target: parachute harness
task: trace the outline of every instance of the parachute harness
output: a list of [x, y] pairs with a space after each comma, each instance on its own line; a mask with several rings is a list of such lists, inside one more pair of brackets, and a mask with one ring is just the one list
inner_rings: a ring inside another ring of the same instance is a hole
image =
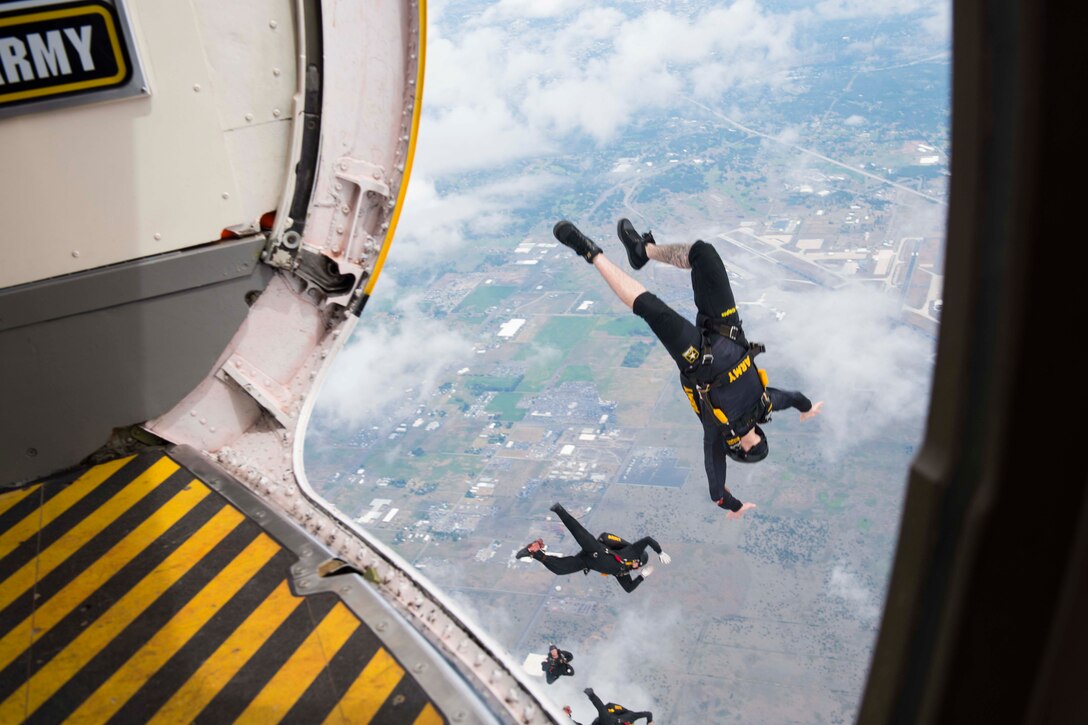
[[[625, 568], [626, 572], [632, 571], [642, 564], [642, 560], [630, 559], [624, 559], [613, 552], [631, 545], [631, 544], [619, 536], [606, 532], [604, 532], [597, 537], [598, 542], [602, 544], [610, 550], [610, 554]], [[583, 574], [588, 575], [590, 568], [583, 568]], [[613, 576], [602, 572], [598, 572], [603, 576]], [[599, 553], [594, 551], [593, 555], [595, 559]]]
[[[767, 349], [763, 343], [748, 343], [740, 325], [716, 325], [708, 320], [700, 327], [701, 339], [701, 357], [690, 372], [683, 376], [691, 380], [693, 388], [683, 387], [693, 408], [700, 417], [704, 416], [703, 410], [711, 412], [713, 421], [724, 433], [727, 447], [742, 456], [744, 452], [740, 442], [741, 436], [736, 433], [738, 427], [742, 430], [750, 430], [755, 424], [770, 422], [772, 405], [766, 390], [768, 381], [765, 370], [756, 368], [762, 389], [760, 399], [755, 408], [734, 424], [723, 411], [713, 405], [710, 399], [711, 390], [728, 385], [736, 381], [725, 371], [715, 374], [713, 367], [715, 357], [712, 351], [711, 335], [715, 332], [737, 344], [745, 350], [745, 354], [741, 359], [741, 365], [752, 363], [756, 357]], [[696, 394], [702, 405], [696, 403]]]

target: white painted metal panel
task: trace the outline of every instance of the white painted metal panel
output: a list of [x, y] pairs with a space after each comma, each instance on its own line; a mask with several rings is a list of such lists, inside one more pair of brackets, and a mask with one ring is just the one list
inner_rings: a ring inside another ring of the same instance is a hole
[[297, 65], [296, 24], [292, 2], [288, 0], [268, 0], [264, 2], [224, 2], [220, 0], [192, 0], [219, 111], [221, 127], [225, 130], [243, 128], [289, 118], [297, 89]]
[[[4, 246], [13, 245], [0, 268], [1, 288], [215, 241], [223, 228], [255, 223], [260, 214], [276, 207], [284, 187], [297, 75], [295, 22], [286, 2], [275, 3], [278, 28], [270, 28], [269, 3], [230, 3], [230, 17], [219, 24], [214, 13], [198, 14], [205, 3], [136, 1], [129, 5], [137, 42], [152, 96], [0, 119], [0, 151], [4, 172], [0, 185]], [[253, 42], [241, 73], [263, 68], [268, 78], [255, 80], [246, 94], [237, 93], [244, 82], [230, 76], [229, 63], [239, 62], [238, 40]], [[248, 37], [263, 28], [260, 39]], [[238, 17], [247, 11], [253, 20]], [[277, 108], [286, 120], [275, 118]]]
[[294, 162], [288, 159], [293, 125], [290, 121], [272, 122], [228, 131], [224, 135], [228, 156], [239, 183], [240, 200], [246, 222], [258, 219], [263, 213], [277, 210], [286, 182], [286, 176]]
[[301, 110], [302, 101], [298, 70], [301, 43], [297, 42], [299, 29], [294, 0], [269, 0], [225, 3], [220, 0], [192, 0], [218, 110], [220, 127], [225, 133], [228, 155], [238, 180], [245, 220], [253, 220], [278, 207], [294, 161], [289, 161], [294, 119]]

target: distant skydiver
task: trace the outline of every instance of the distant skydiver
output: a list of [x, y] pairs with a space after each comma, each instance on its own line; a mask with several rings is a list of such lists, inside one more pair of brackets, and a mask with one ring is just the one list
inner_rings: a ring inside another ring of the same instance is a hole
[[545, 673], [547, 683], [552, 684], [561, 676], [570, 676], [574, 675], [574, 669], [569, 663], [573, 658], [572, 652], [564, 651], [559, 649], [556, 645], [552, 644], [549, 648], [547, 659], [541, 663], [542, 668]]
[[802, 422], [820, 413], [822, 401], [814, 404], [800, 392], [768, 387], [765, 371], [755, 368], [754, 357], [763, 351], [763, 345], [746, 340], [724, 264], [714, 247], [700, 239], [692, 244], [657, 245], [651, 233], [639, 234], [628, 219], [620, 219], [616, 230], [632, 267], [638, 271], [651, 259], [683, 269], [690, 269], [694, 298], [698, 314], [694, 325], [605, 257], [598, 245], [566, 219], [555, 223], [553, 235], [593, 265], [619, 299], [638, 316], [644, 319], [679, 367], [682, 387], [703, 428], [704, 461], [711, 499], [732, 518], [739, 518], [756, 504], [740, 502], [725, 486], [727, 458], [750, 464], [764, 459], [770, 450], [761, 425], [771, 421], [771, 412], [793, 407], [800, 411]]
[[645, 548], [652, 548], [658, 555], [662, 563], [666, 565], [672, 560], [652, 537], [645, 537], [632, 544], [613, 534], [604, 533], [595, 538], [557, 502], [549, 509], [556, 513], [581, 547], [581, 552], [571, 556], [555, 556], [546, 554], [543, 539], [538, 539], [517, 552], [516, 559], [530, 557], [543, 563], [548, 570], [559, 575], [571, 574], [578, 571], [588, 574], [590, 570], [615, 577], [625, 591], [631, 593], [653, 572], [653, 566], [646, 566], [649, 556]]
[[635, 712], [615, 703], [604, 703], [595, 694], [593, 688], [586, 688], [584, 692], [597, 710], [598, 717], [593, 720], [591, 725], [629, 725], [642, 717], [646, 719], [646, 725], [652, 725], [653, 721], [652, 712], [648, 711]]

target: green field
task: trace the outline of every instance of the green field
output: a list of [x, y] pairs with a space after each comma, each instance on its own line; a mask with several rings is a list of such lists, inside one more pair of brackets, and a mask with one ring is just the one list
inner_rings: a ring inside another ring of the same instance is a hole
[[536, 338], [539, 343], [546, 346], [558, 348], [565, 355], [578, 343], [585, 339], [597, 324], [597, 319], [591, 317], [577, 316], [554, 316], [549, 319], [541, 329]]
[[593, 373], [589, 366], [585, 364], [572, 364], [564, 367], [560, 375], [555, 382], [558, 384], [570, 381], [590, 381], [594, 379]]
[[488, 285], [480, 284], [454, 308], [454, 312], [482, 312], [489, 308], [496, 305], [518, 289], [512, 286]]
[[514, 390], [522, 380], [522, 376], [513, 375], [509, 376], [471, 376], [467, 378], [465, 384], [468, 389], [475, 394], [479, 394], [486, 391], [509, 392]]
[[[577, 345], [585, 341], [597, 325], [596, 318], [574, 316], [556, 316], [548, 319], [541, 329], [532, 345], [523, 347], [514, 359], [536, 359], [535, 363], [531, 365], [517, 389], [522, 392], [539, 392], [552, 378], [556, 371], [561, 368], [568, 353]], [[588, 368], [584, 371], [579, 369], [570, 374], [584, 377], [564, 378], [569, 380], [590, 379]]]
[[638, 317], [632, 316], [624, 316], [615, 318], [600, 326], [600, 330], [606, 334], [619, 337], [634, 336], [648, 336], [652, 333], [645, 321]]
[[519, 421], [523, 419], [527, 411], [523, 408], [516, 407], [522, 396], [520, 393], [502, 392], [498, 392], [486, 408], [487, 412], [496, 413], [500, 414], [504, 421]]
[[551, 362], [544, 362], [535, 365], [529, 369], [517, 389], [523, 392], [538, 392], [542, 390], [554, 375], [556, 368], [556, 364]]

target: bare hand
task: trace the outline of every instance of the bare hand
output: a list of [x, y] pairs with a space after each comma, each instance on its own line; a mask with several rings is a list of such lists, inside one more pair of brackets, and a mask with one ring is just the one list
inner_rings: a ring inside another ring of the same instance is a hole
[[805, 421], [819, 414], [823, 404], [823, 400], [818, 402], [814, 403], [810, 410], [800, 414], [800, 420]]
[[742, 518], [744, 513], [749, 510], [757, 508], [756, 504], [748, 502], [750, 503], [743, 503], [741, 508], [735, 512], [731, 511], [727, 512], [726, 517], [730, 519], [738, 519]]

